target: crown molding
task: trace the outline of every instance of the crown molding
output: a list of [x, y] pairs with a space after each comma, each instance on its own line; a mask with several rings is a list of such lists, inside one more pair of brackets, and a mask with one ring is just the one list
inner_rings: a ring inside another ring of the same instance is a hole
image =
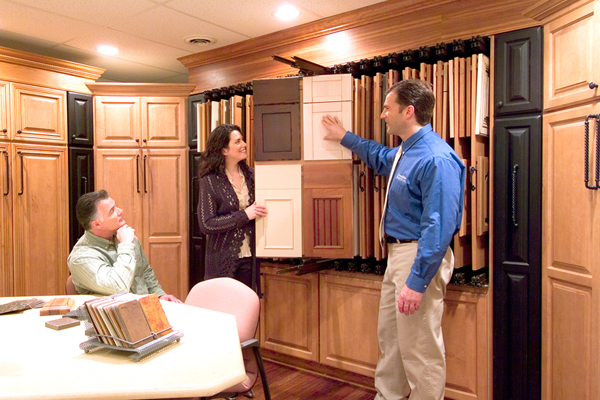
[[86, 85], [92, 93], [94, 95], [119, 96], [144, 96], [167, 97], [173, 97], [188, 96], [196, 86], [193, 84], [182, 84], [160, 83], [86, 83]]
[[592, 0], [582, 2], [579, 0], [542, 0], [525, 9], [522, 13], [525, 16], [539, 21], [543, 21], [548, 17], [555, 14], [572, 5], [576, 3], [581, 2], [581, 5], [591, 2]]
[[54, 58], [12, 49], [4, 47], [0, 47], [0, 61], [12, 64], [40, 69], [58, 73], [65, 74], [85, 79], [96, 80], [104, 73], [105, 69]]

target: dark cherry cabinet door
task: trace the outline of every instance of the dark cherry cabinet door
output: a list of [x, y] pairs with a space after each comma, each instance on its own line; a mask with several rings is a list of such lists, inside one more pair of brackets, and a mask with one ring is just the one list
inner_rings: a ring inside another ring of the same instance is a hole
[[494, 108], [496, 116], [512, 115], [516, 114], [542, 112], [542, 87], [543, 77], [542, 68], [543, 64], [542, 47], [542, 27], [536, 27], [497, 35], [495, 39], [495, 71], [494, 94], [495, 103]]
[[300, 114], [300, 103], [284, 104], [254, 106], [255, 150], [255, 161], [280, 160], [300, 160], [301, 156], [301, 137]]
[[538, 115], [509, 117], [495, 120], [494, 130], [495, 146], [494, 215], [494, 262], [493, 272], [494, 294], [494, 399], [541, 399], [541, 254], [542, 232], [541, 228], [542, 184], [542, 115]]
[[284, 104], [293, 103], [300, 103], [300, 77], [291, 77], [289, 78], [282, 78], [258, 80], [253, 81], [253, 97], [254, 105]]
[[92, 147], [94, 134], [93, 125], [93, 99], [92, 95], [71, 92], [67, 92], [68, 133], [68, 140], [69, 146], [86, 147]]
[[71, 250], [79, 238], [83, 235], [84, 231], [77, 219], [75, 209], [77, 201], [81, 195], [89, 192], [94, 191], [94, 154], [92, 148], [69, 147], [69, 208], [70, 220], [69, 219], [70, 246]]
[[190, 289], [197, 283], [204, 280], [205, 236], [200, 230], [198, 220], [197, 207], [199, 199], [199, 181], [197, 173], [201, 158], [200, 153], [195, 150], [191, 150], [189, 154], [189, 173], [190, 179], [189, 204], [190, 208], [189, 213], [190, 218], [189, 223], [190, 240], [189, 269], [189, 283]]

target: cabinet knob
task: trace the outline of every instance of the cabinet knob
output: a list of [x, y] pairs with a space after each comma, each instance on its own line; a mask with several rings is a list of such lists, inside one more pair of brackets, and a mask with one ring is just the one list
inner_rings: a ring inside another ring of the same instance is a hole
[[146, 143], [147, 141], [147, 139], [143, 139], [143, 142]]
[[5, 127], [2, 131], [3, 133], [7, 133], [7, 129]]
[[138, 138], [134, 140], [137, 141], [135, 142], [139, 143], [139, 138]]
[[73, 133], [72, 138], [76, 138], [76, 135], [74, 134]]
[[598, 84], [594, 83], [595, 82], [590, 82], [589, 87], [590, 89], [594, 89], [598, 88]]
[[503, 106], [503, 102], [501, 101], [500, 100], [497, 104], [497, 105], [499, 108]]
[[22, 130], [17, 130], [17, 133], [20, 133], [18, 134], [22, 133]]

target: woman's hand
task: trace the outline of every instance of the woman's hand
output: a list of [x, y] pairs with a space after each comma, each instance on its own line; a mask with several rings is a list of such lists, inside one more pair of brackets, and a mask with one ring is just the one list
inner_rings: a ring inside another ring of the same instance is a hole
[[258, 205], [255, 201], [252, 205], [248, 206], [245, 210], [250, 221], [257, 218], [266, 216], [268, 213], [266, 206]]

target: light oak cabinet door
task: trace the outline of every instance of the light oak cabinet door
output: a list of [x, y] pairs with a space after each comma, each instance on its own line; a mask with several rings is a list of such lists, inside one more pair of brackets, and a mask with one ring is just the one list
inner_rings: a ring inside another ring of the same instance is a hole
[[442, 329], [446, 353], [446, 398], [459, 400], [466, 399], [491, 399], [491, 388], [489, 384], [491, 379], [490, 356], [490, 333], [488, 328], [490, 324], [489, 302], [491, 297], [485, 289], [474, 289], [467, 291], [461, 288], [449, 286], [444, 299], [444, 312], [442, 320]]
[[14, 261], [14, 296], [53, 295], [64, 293], [65, 282], [68, 275], [66, 260], [68, 253], [68, 191], [67, 148], [56, 146], [40, 146], [20, 144], [13, 144], [12, 180], [15, 184], [11, 191], [13, 199]]
[[161, 147], [182, 147], [186, 146], [186, 99], [182, 97], [141, 97], [141, 115], [142, 143], [150, 148]]
[[267, 217], [256, 219], [256, 256], [261, 257], [302, 257], [302, 192], [301, 188], [302, 172], [302, 165], [256, 165], [255, 170], [255, 181], [256, 203], [267, 206], [268, 212]]
[[187, 165], [188, 149], [182, 149], [152, 149], [144, 150], [142, 162], [143, 170], [143, 232], [142, 244], [154, 271], [163, 289], [169, 294], [173, 294], [184, 300], [188, 290], [188, 214]]
[[359, 273], [337, 272], [328, 272], [320, 275], [320, 363], [374, 378], [376, 365], [380, 354], [377, 339], [377, 324], [381, 285], [381, 276]]
[[7, 82], [0, 81], [0, 140], [9, 140], [10, 121], [9, 117], [10, 113], [10, 100], [9, 96], [10, 90], [9, 91], [10, 84]]
[[[543, 165], [542, 230], [543, 236], [542, 259], [542, 399], [568, 398], [589, 399], [600, 399], [600, 388], [597, 381], [600, 371], [600, 279], [600, 191], [585, 188], [584, 171], [585, 162], [589, 161], [590, 185], [595, 185], [596, 150], [594, 145], [590, 145], [589, 160], [584, 155], [584, 122], [587, 115], [600, 113], [600, 103], [594, 103], [552, 113], [545, 113], [543, 119]], [[595, 125], [593, 121], [590, 125], [590, 140], [593, 144], [596, 140]]]
[[139, 147], [141, 139], [140, 103], [141, 99], [137, 97], [103, 96], [94, 96], [95, 139], [96, 146], [101, 147], [127, 147], [132, 148]]
[[11, 168], [14, 162], [12, 154], [12, 149], [9, 144], [0, 142], [0, 189], [2, 192], [0, 202], [0, 297], [5, 297], [13, 295], [14, 270], [12, 261], [13, 255], [13, 222], [12, 199], [12, 192], [15, 188], [12, 184]]
[[66, 92], [58, 90], [22, 84], [11, 83], [11, 91], [13, 131], [10, 135], [12, 140], [50, 143], [55, 144], [66, 144], [67, 124]]
[[600, 88], [590, 89], [590, 82], [600, 84], [600, 55], [597, 50], [598, 38], [600, 34], [600, 5], [597, 1], [593, 1], [551, 22], [544, 26], [544, 109], [555, 108], [600, 97]]
[[123, 217], [129, 226], [137, 230], [138, 239], [142, 240], [139, 235], [142, 230], [143, 213], [142, 200], [142, 193], [144, 189], [143, 164], [142, 152], [138, 149], [97, 149], [94, 162], [95, 166], [95, 190], [103, 189], [107, 191], [118, 207], [124, 210]]
[[319, 284], [318, 275], [313, 273], [300, 276], [288, 274], [276, 275], [278, 268], [263, 266], [268, 264], [263, 263], [261, 284], [264, 295], [261, 303], [260, 336], [261, 347], [283, 354], [313, 361], [319, 361]]

